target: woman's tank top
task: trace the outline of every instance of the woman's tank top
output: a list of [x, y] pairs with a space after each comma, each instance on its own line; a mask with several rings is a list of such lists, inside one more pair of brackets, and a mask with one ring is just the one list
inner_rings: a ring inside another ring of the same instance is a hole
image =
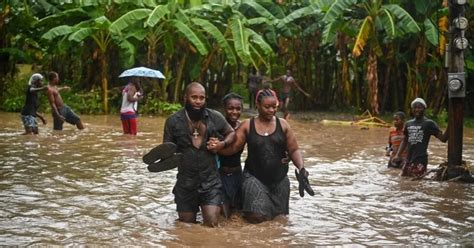
[[244, 150], [240, 150], [240, 151], [232, 155], [228, 156], [219, 156], [220, 161], [220, 165], [223, 167], [232, 167], [230, 168], [237, 167], [241, 167], [241, 158], [240, 158], [243, 151]]
[[250, 129], [247, 137], [248, 155], [245, 164], [245, 169], [259, 180], [266, 185], [273, 185], [281, 181], [288, 173], [288, 164], [284, 164], [281, 162], [282, 158], [286, 157], [286, 152], [287, 148], [286, 141], [286, 136], [282, 128], [278, 117], [276, 117], [276, 128], [273, 133], [267, 136], [259, 135], [256, 131], [254, 117], [250, 121]]

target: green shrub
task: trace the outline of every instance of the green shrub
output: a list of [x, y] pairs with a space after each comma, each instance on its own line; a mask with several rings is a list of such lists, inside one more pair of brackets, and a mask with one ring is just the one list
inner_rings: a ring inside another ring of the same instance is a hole
[[149, 95], [149, 96], [146, 100], [143, 105], [141, 105], [139, 109], [140, 113], [149, 114], [171, 114], [177, 111], [182, 108], [182, 105], [178, 103], [171, 103], [165, 102], [153, 97], [153, 96]]
[[8, 112], [20, 112], [22, 109], [25, 101], [25, 97], [23, 96], [14, 96], [12, 97], [6, 98], [2, 104], [2, 108], [1, 109]]
[[241, 96], [242, 96], [245, 103], [248, 103], [249, 96], [249, 92], [247, 88], [246, 84], [238, 83], [240, 84], [232, 84], [231, 90], [230, 91], [240, 95]]
[[80, 93], [69, 91], [60, 92], [65, 103], [69, 106], [76, 112], [83, 114], [103, 114], [103, 104], [100, 92], [96, 91], [84, 92]]
[[448, 120], [448, 112], [444, 109], [442, 109], [439, 113], [435, 115], [432, 110], [433, 109], [426, 109], [425, 112], [425, 116], [435, 121], [438, 125], [443, 127], [447, 126]]
[[25, 94], [27, 86], [28, 78], [18, 78], [20, 79], [8, 80], [6, 83], [5, 92], [3, 93], [3, 97], [0, 108], [1, 110], [9, 112], [20, 112], [22, 109], [25, 102]]

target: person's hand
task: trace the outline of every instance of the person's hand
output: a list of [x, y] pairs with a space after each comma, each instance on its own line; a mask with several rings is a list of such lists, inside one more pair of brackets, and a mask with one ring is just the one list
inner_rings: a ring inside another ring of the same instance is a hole
[[287, 156], [281, 159], [281, 163], [284, 165], [288, 165], [291, 159]]
[[220, 141], [217, 137], [210, 137], [208, 141], [207, 142], [207, 149], [212, 152], [215, 153], [221, 149], [223, 147], [219, 147], [219, 143], [224, 143]]
[[59, 114], [58, 115], [59, 119], [63, 122], [65, 122], [66, 118], [63, 116]]
[[299, 188], [298, 186], [300, 196], [303, 197], [304, 197], [304, 191], [306, 191], [310, 196], [314, 196], [315, 193], [314, 192], [309, 183], [309, 182], [308, 178], [309, 174], [304, 167], [299, 170], [299, 173], [297, 169], [295, 169], [295, 171], [296, 177], [299, 183]]
[[305, 92], [304, 95], [309, 98], [310, 97], [312, 96], [310, 94]]
[[134, 96], [137, 100], [139, 100], [143, 99], [144, 96], [143, 95], [141, 92], [136, 92]]
[[46, 126], [47, 122], [45, 118], [44, 118], [40, 118], [44, 126], [45, 124]]

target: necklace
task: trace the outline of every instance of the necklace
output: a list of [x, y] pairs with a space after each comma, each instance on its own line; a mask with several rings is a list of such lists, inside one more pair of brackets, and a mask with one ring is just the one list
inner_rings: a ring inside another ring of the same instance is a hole
[[[269, 136], [269, 132], [268, 128], [265, 132], [264, 130], [263, 136]], [[260, 119], [261, 122], [265, 122], [263, 121]], [[257, 117], [258, 119], [258, 116]]]
[[194, 139], [197, 139], [200, 134], [199, 131], [201, 123], [199, 120], [197, 123], [197, 125], [194, 125], [194, 123], [190, 118], [186, 110], [185, 113], [188, 120], [191, 125], [192, 129], [194, 130], [192, 134], [194, 137]]

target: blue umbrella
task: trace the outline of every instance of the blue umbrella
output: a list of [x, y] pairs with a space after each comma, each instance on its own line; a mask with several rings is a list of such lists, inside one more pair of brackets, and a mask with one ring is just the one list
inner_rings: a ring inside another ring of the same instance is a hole
[[119, 78], [126, 77], [134, 77], [132, 76], [139, 77], [143, 77], [158, 78], [165, 79], [165, 77], [160, 71], [152, 69], [145, 67], [138, 67], [134, 68], [126, 70], [119, 75]]

